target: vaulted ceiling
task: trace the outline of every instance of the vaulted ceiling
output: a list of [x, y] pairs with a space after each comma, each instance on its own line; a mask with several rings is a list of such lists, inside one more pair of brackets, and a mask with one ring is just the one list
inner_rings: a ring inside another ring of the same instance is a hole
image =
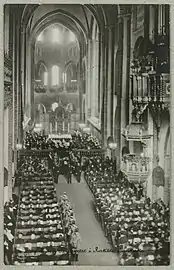
[[32, 38], [36, 37], [41, 31], [48, 26], [55, 23], [60, 23], [64, 25], [74, 32], [79, 40], [84, 42], [89, 38], [91, 38], [92, 33], [91, 24], [94, 23], [98, 26], [99, 32], [103, 31], [105, 27], [116, 24], [118, 19], [118, 12], [122, 9], [117, 5], [95, 5], [87, 4], [83, 5], [77, 4], [56, 4], [34, 5], [30, 4], [23, 7], [23, 13], [22, 17], [21, 24], [24, 28], [27, 27], [30, 34]]

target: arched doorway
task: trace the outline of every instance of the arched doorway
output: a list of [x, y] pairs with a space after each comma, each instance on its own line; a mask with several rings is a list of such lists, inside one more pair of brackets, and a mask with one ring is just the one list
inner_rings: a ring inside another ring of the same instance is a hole
[[167, 132], [164, 149], [164, 168], [165, 178], [164, 195], [164, 200], [165, 204], [168, 204], [170, 201], [170, 190], [171, 174], [171, 142], [170, 131], [170, 127]]

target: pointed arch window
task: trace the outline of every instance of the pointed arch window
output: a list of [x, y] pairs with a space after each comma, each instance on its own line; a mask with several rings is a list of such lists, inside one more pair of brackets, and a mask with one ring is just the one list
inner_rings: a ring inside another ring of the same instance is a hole
[[67, 74], [68, 73], [64, 72], [63, 71], [62, 78], [63, 83], [67, 83]]
[[44, 86], [47, 86], [48, 84], [48, 72], [44, 72]]
[[52, 86], [56, 86], [59, 85], [60, 79], [59, 77], [60, 73], [59, 67], [55, 65], [55, 66], [52, 67]]

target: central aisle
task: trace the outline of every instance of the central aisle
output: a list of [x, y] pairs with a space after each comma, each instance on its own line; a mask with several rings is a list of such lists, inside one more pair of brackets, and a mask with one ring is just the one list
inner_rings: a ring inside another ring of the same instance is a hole
[[111, 252], [89, 252], [96, 250], [96, 247], [101, 250], [106, 249], [111, 249], [110, 245], [107, 240], [102, 229], [98, 220], [96, 219], [93, 208], [93, 198], [91, 192], [88, 187], [86, 183], [82, 178], [82, 183], [78, 184], [74, 178], [71, 184], [67, 184], [64, 176], [59, 176], [59, 182], [56, 186], [57, 194], [59, 198], [62, 193], [66, 192], [73, 208], [75, 213], [77, 226], [79, 227], [79, 231], [81, 236], [81, 249], [89, 251], [79, 254], [79, 260], [78, 265], [94, 265], [105, 266], [118, 265], [118, 258], [116, 254]]

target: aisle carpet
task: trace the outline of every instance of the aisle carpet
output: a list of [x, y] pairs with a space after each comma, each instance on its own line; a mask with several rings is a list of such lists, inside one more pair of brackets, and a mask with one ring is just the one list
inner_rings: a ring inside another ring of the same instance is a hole
[[100, 251], [105, 249], [110, 250], [111, 248], [110, 244], [108, 243], [107, 239], [104, 235], [103, 231], [98, 220], [96, 219], [95, 214], [93, 208], [93, 199], [92, 194], [82, 176], [82, 180], [81, 183], [77, 183], [75, 179], [73, 178], [72, 184], [67, 184], [64, 176], [59, 176], [59, 182], [56, 186], [57, 193], [58, 197], [64, 192], [66, 192], [68, 196], [75, 213], [77, 223], [81, 237], [81, 248], [83, 252], [79, 254], [79, 260], [78, 265], [94, 265], [105, 266], [118, 265], [118, 258], [116, 254], [111, 252], [96, 252], [96, 246]]

